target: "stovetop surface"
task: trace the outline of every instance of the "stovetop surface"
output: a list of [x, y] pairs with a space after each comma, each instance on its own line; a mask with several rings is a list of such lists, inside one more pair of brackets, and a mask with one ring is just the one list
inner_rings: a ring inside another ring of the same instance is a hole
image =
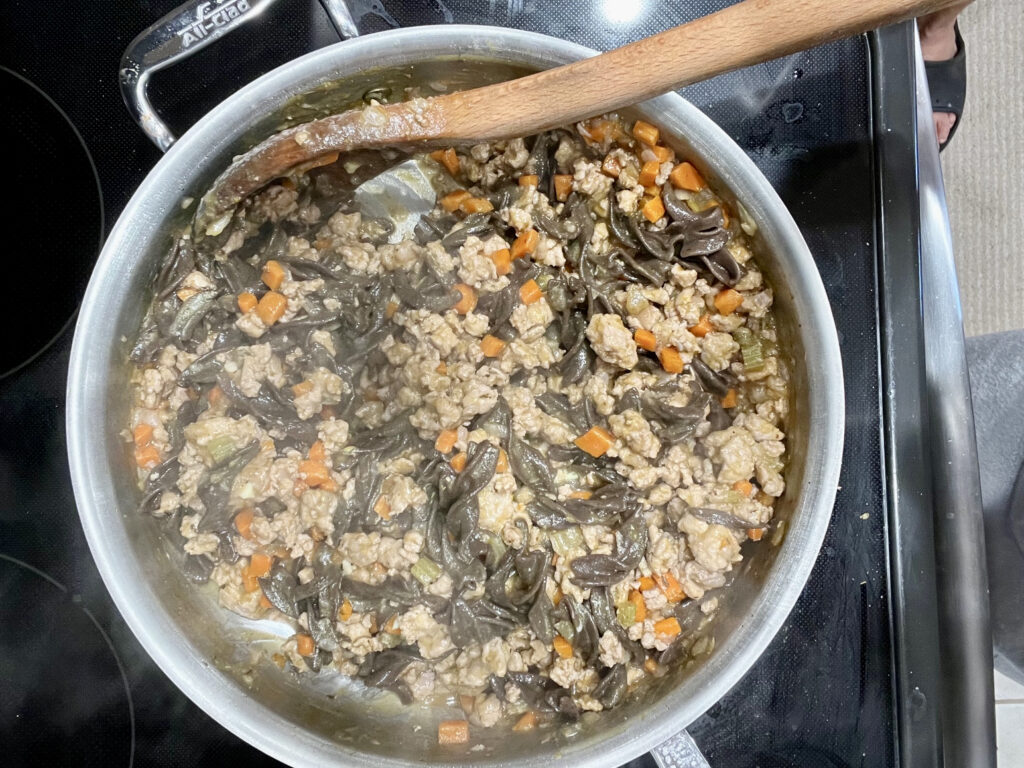
[[[64, 387], [72, 329], [66, 327], [97, 252], [98, 230], [108, 231], [135, 188], [160, 154], [132, 123], [117, 91], [118, 60], [129, 39], [174, 6], [174, 0], [128, 0], [104, 4], [19, 2], [0, 5], [0, 86], [50, 107], [26, 106], [26, 116], [14, 122], [40, 137], [36, 200], [61, 199], [49, 209], [57, 223], [43, 234], [42, 249], [35, 228], [16, 236], [7, 257], [20, 260], [34, 310], [18, 312], [12, 333], [28, 340], [2, 360], [2, 374], [34, 354], [34, 358], [0, 380], [0, 741], [5, 765], [259, 765], [275, 762], [235, 738], [186, 699], [140, 649], [104, 590], [81, 532], [70, 485], [64, 446]], [[864, 37], [847, 40], [695, 85], [683, 92], [717, 121], [758, 164], [792, 210], [821, 271], [840, 333], [846, 380], [846, 456], [833, 521], [807, 588], [789, 619], [752, 672], [690, 729], [713, 767], [889, 766], [895, 763], [896, 737], [880, 404], [879, 297], [870, 54]], [[724, 6], [721, 0], [684, 3], [596, 1], [353, 0], [350, 4], [363, 34], [392, 24], [467, 22], [512, 25], [574, 40], [603, 50]], [[258, 22], [245, 27], [175, 68], [154, 75], [151, 92], [154, 103], [179, 132], [227, 95], [263, 72], [337, 39], [320, 6], [311, 0], [276, 3]], [[102, 206], [87, 182], [90, 156], [102, 191]], [[57, 338], [39, 353], [49, 336], [33, 324], [43, 316]], [[80, 135], [88, 156], [61, 122], [61, 110]]]

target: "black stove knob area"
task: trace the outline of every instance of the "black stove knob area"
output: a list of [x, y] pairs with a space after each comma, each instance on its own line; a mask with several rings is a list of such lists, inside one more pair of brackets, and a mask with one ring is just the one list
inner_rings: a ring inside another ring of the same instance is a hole
[[131, 766], [135, 747], [134, 718], [129, 686], [112, 644], [88, 610], [60, 584], [33, 567], [0, 554], [0, 763], [7, 766], [92, 766], [114, 768]]
[[0, 66], [0, 86], [5, 112], [0, 124], [0, 146], [4, 146], [4, 162], [0, 182], [4, 190], [0, 219], [3, 223], [2, 252], [4, 299], [4, 342], [0, 347], [0, 377], [11, 372], [45, 349], [68, 324], [80, 302], [103, 237], [103, 210], [97, 173], [88, 150], [76, 128], [52, 99], [21, 75]]

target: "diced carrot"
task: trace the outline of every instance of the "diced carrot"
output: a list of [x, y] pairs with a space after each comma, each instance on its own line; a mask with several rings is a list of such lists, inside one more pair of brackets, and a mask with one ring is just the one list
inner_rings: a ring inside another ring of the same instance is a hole
[[531, 279], [523, 284], [519, 290], [520, 297], [524, 304], [532, 304], [541, 299], [543, 294], [539, 285], [535, 280]]
[[573, 176], [568, 174], [555, 174], [553, 177], [554, 188], [556, 199], [563, 202], [567, 200], [572, 190]]
[[603, 456], [612, 445], [614, 438], [607, 430], [599, 426], [595, 426], [586, 433], [575, 439], [574, 444], [587, 453], [596, 458]]
[[660, 196], [660, 188], [656, 185], [652, 184], [644, 187], [645, 199], [645, 203], [648, 202], [648, 198]]
[[134, 428], [132, 432], [134, 444], [138, 447], [144, 447], [148, 445], [152, 442], [154, 431], [152, 425], [145, 423], [139, 423]]
[[733, 483], [732, 488], [743, 495], [749, 497], [753, 493], [754, 487], [749, 481], [744, 480], [740, 480]]
[[520, 717], [515, 724], [512, 729], [515, 732], [526, 732], [531, 731], [537, 726], [537, 716], [533, 710], [529, 710]]
[[663, 368], [666, 372], [676, 374], [682, 373], [684, 367], [682, 359], [680, 354], [676, 348], [671, 346], [663, 349], [659, 354], [659, 358]]
[[385, 496], [381, 495], [378, 498], [373, 507], [375, 513], [384, 520], [390, 520], [391, 512], [391, 505]]
[[254, 511], [251, 507], [246, 507], [237, 513], [234, 519], [234, 525], [239, 534], [246, 539], [252, 539], [251, 526], [254, 516]]
[[490, 212], [494, 210], [493, 205], [490, 201], [484, 198], [471, 198], [461, 202], [460, 208], [463, 212], [469, 214], [486, 212]]
[[443, 375], [447, 375], [447, 365], [445, 361], [440, 361], [435, 370], [438, 374]]
[[310, 393], [314, 388], [314, 383], [310, 380], [304, 380], [291, 387], [294, 397], [298, 398]]
[[720, 402], [723, 408], [734, 408], [737, 404], [737, 393], [735, 389], [731, 388], [723, 398], [721, 398]]
[[331, 479], [329, 470], [326, 464], [322, 461], [308, 460], [299, 461], [298, 469], [299, 475], [309, 487], [317, 487], [322, 485]]
[[461, 472], [465, 468], [468, 458], [467, 454], [464, 452], [459, 452], [450, 460], [450, 464], [456, 472]]
[[394, 614], [386, 621], [382, 630], [385, 634], [395, 635], [400, 634], [400, 630], [397, 629], [396, 626], [398, 615]]
[[491, 358], [499, 356], [506, 345], [506, 342], [492, 335], [488, 334], [481, 339], [481, 349], [485, 357]]
[[755, 541], [760, 541], [763, 537], [765, 530], [764, 528], [749, 528], [746, 532], [750, 540]]
[[698, 337], [703, 337], [713, 330], [713, 328], [710, 323], [710, 316], [707, 314], [702, 315], [697, 324], [688, 328], [689, 332]]
[[645, 218], [651, 223], [655, 223], [665, 216], [665, 209], [664, 204], [660, 195], [656, 194], [643, 204], [642, 212]]
[[273, 291], [277, 291], [282, 284], [285, 277], [285, 271], [281, 264], [275, 260], [268, 260], [264, 265], [261, 276], [262, 282]]
[[477, 296], [475, 290], [470, 286], [464, 283], [457, 283], [455, 289], [459, 292], [461, 296], [460, 300], [455, 304], [454, 309], [460, 314], [464, 315], [472, 311], [475, 307], [477, 303]]
[[573, 649], [570, 642], [560, 635], [555, 635], [553, 642], [553, 647], [557, 654], [562, 658], [571, 658], [573, 655]]
[[254, 576], [250, 571], [249, 566], [244, 566], [242, 572], [242, 576], [243, 588], [246, 593], [253, 593], [260, 589], [258, 577]]
[[655, 634], [670, 637], [674, 637], [680, 634], [681, 628], [677, 618], [673, 616], [659, 621], [655, 622], [654, 627]]
[[438, 743], [441, 745], [449, 745], [466, 744], [469, 740], [469, 725], [467, 720], [449, 720], [440, 722], [438, 726]]
[[260, 608], [266, 609], [273, 607], [269, 600], [265, 594], [261, 594], [259, 601]]
[[448, 194], [441, 198], [440, 204], [447, 212], [451, 213], [459, 209], [462, 203], [471, 197], [470, 193], [463, 189], [459, 189]]
[[730, 218], [727, 207], [724, 203], [719, 206], [722, 214], [723, 220], [723, 227], [728, 228], [730, 224]]
[[496, 472], [507, 472], [510, 467], [507, 454], [504, 449], [499, 449], [499, 455], [496, 467]]
[[650, 148], [650, 150], [653, 154], [656, 160], [660, 163], [664, 163], [669, 161], [673, 158], [674, 154], [673, 150], [670, 148], [662, 145], [658, 145]]
[[588, 490], [583, 490], [579, 491], [575, 491], [568, 494], [568, 498], [575, 499], [585, 500], [589, 500], [592, 496], [592, 492]]
[[655, 577], [659, 587], [669, 602], [674, 603], [680, 602], [686, 598], [686, 594], [678, 580], [670, 572], [667, 572]]
[[211, 407], [218, 407], [224, 398], [224, 391], [219, 385], [215, 385], [209, 389], [206, 395], [206, 398]]
[[490, 253], [489, 256], [495, 266], [496, 272], [498, 276], [508, 275], [511, 271], [511, 253], [508, 248], [504, 248], [497, 251]]
[[702, 176], [692, 164], [684, 161], [676, 166], [670, 174], [669, 179], [674, 187], [690, 191], [700, 191], [707, 185]]
[[642, 120], [637, 120], [634, 125], [632, 131], [632, 135], [640, 141], [652, 147], [657, 145], [659, 137], [659, 129], [652, 125]]
[[518, 179], [518, 186], [538, 186], [539, 182], [539, 177], [534, 174], [523, 174]]
[[385, 308], [385, 316], [388, 320], [392, 319], [397, 312], [400, 307], [400, 303], [393, 301], [389, 301]]
[[726, 288], [718, 293], [714, 299], [714, 305], [719, 312], [724, 315], [730, 315], [743, 303], [743, 296], [737, 291], [731, 288]]
[[267, 291], [259, 301], [256, 310], [263, 323], [268, 326], [272, 325], [278, 321], [283, 315], [287, 307], [287, 298], [282, 294], [272, 291]]
[[460, 168], [460, 162], [458, 156], [453, 148], [448, 148], [441, 150], [437, 150], [430, 153], [430, 157], [444, 166], [449, 173], [453, 176], [459, 172]]
[[[560, 587], [556, 587], [554, 593], [552, 597], [552, 603], [557, 607], [563, 599], [564, 595]], [[556, 558], [559, 556], [555, 553], [554, 558]]]
[[651, 331], [644, 329], [637, 329], [634, 334], [634, 339], [638, 346], [648, 351], [655, 351], [657, 346], [656, 337]]
[[638, 183], [643, 186], [647, 187], [654, 184], [660, 168], [660, 164], [656, 161], [652, 160], [643, 164], [638, 179]]
[[539, 233], [533, 229], [527, 229], [518, 235], [511, 248], [511, 258], [514, 260], [532, 254], [536, 249], [539, 243]]
[[647, 614], [646, 602], [645, 601], [642, 594], [636, 590], [632, 590], [629, 594], [628, 598], [630, 603], [634, 606], [634, 610], [635, 622], [641, 622], [645, 621]]
[[656, 583], [653, 577], [647, 576], [643, 576], [638, 579], [639, 585], [639, 591], [646, 591], [655, 588]]
[[135, 448], [135, 461], [140, 468], [151, 469], [160, 463], [160, 454], [156, 447], [151, 444], [141, 447]]
[[272, 558], [266, 554], [257, 552], [251, 556], [249, 567], [250, 574], [258, 578], [267, 576], [270, 572], [272, 562]]
[[448, 453], [453, 449], [458, 437], [456, 430], [450, 429], [446, 429], [439, 434], [435, 442], [435, 449], [441, 453]]
[[344, 599], [339, 610], [339, 619], [342, 621], [346, 621], [353, 615], [353, 607], [351, 603], [348, 599]]
[[579, 126], [579, 133], [589, 142], [600, 143], [608, 136], [609, 121], [601, 118], [595, 118], [584, 123]]
[[607, 154], [602, 162], [601, 169], [602, 173], [613, 178], [617, 178], [622, 170], [622, 166], [620, 160], [615, 156], [611, 154]]
[[312, 637], [307, 634], [295, 634], [297, 652], [303, 656], [311, 656], [315, 650], [315, 644]]
[[237, 296], [237, 302], [239, 309], [244, 315], [256, 307], [258, 303], [257, 297], [252, 292], [243, 292]]
[[316, 440], [311, 446], [309, 451], [308, 458], [315, 461], [326, 462], [326, 449], [324, 443], [320, 440]]

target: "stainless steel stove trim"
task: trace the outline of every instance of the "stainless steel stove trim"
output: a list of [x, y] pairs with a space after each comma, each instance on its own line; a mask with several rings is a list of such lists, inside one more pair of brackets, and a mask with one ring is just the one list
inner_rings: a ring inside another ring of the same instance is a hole
[[935, 139], [930, 94], [917, 34], [914, 38], [916, 78], [922, 285], [926, 383], [932, 463], [938, 600], [942, 670], [942, 734], [945, 765], [996, 768], [996, 748], [992, 642], [980, 474], [958, 281], [938, 147]]

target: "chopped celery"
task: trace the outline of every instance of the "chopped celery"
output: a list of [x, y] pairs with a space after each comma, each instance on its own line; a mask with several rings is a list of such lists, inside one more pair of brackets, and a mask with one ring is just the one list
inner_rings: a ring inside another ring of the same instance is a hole
[[436, 581], [442, 574], [442, 568], [430, 559], [425, 557], [420, 557], [418, 561], [411, 567], [411, 575], [426, 587]]
[[489, 537], [488, 545], [493, 562], [496, 563], [503, 557], [507, 549], [500, 536], [492, 534]]
[[565, 529], [553, 531], [549, 536], [553, 548], [561, 557], [570, 558], [579, 554], [584, 546], [584, 543], [581, 532], [577, 526]]
[[206, 449], [214, 466], [219, 466], [232, 457], [237, 451], [236, 445], [232, 437], [227, 435], [221, 435], [210, 440], [206, 445]]
[[620, 625], [625, 628], [631, 627], [636, 621], [636, 606], [631, 602], [626, 602], [617, 607], [617, 619]]
[[571, 622], [566, 620], [562, 620], [555, 623], [555, 628], [562, 637], [571, 642], [575, 636], [575, 629]]
[[761, 342], [747, 327], [741, 327], [736, 329], [733, 333], [734, 338], [739, 345], [744, 364], [745, 371], [754, 372], [762, 370], [764, 366], [764, 358]]

